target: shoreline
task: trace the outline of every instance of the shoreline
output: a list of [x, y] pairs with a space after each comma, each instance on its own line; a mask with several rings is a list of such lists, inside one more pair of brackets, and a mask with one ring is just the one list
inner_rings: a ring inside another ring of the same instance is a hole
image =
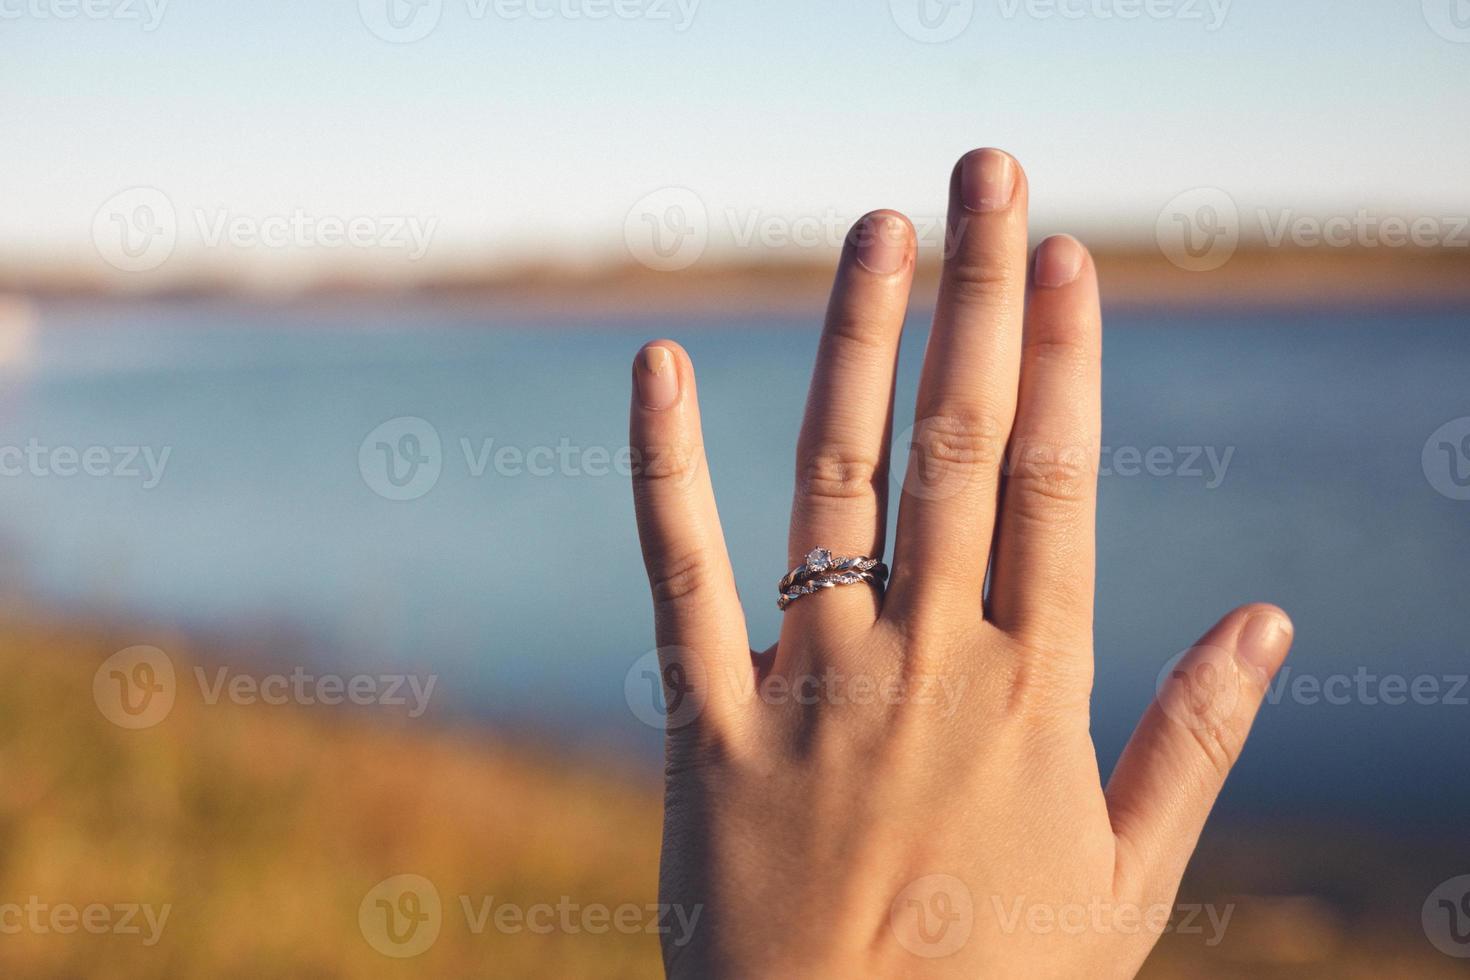
[[[138, 303], [195, 301], [264, 306], [350, 307], [361, 302], [381, 311], [384, 303], [428, 304], [471, 314], [493, 311], [547, 316], [696, 314], [737, 309], [760, 315], [809, 315], [824, 308], [837, 255], [824, 253], [819, 258], [724, 261], [711, 257], [684, 270], [661, 272], [628, 262], [587, 269], [547, 266], [514, 269], [444, 268], [414, 276], [342, 272], [288, 288], [273, 289], [211, 277], [149, 281], [145, 275], [111, 279], [61, 273], [24, 276], [0, 268], [0, 297], [10, 294], [7, 304], [117, 302]], [[1217, 269], [1192, 273], [1174, 264], [1157, 249], [1104, 247], [1094, 250], [1105, 307], [1121, 308], [1242, 310], [1385, 307], [1439, 309], [1470, 307], [1470, 249], [1307, 249], [1244, 246]], [[914, 287], [915, 309], [924, 308], [939, 286], [939, 257], [926, 250], [920, 252]]]

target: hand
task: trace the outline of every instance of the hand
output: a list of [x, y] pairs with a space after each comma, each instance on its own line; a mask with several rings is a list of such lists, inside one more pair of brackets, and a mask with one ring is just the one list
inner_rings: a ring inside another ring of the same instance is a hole
[[[1027, 178], [1009, 155], [989, 149], [967, 153], [952, 174], [946, 261], [923, 368], [887, 593], [858, 583], [800, 598], [787, 610], [777, 646], [752, 655], [704, 461], [692, 363], [674, 342], [649, 343], [635, 360], [631, 436], [646, 465], [634, 482], [638, 524], [654, 599], [657, 639], [671, 706], [661, 900], [698, 917], [691, 937], [665, 935], [665, 964], [672, 975], [694, 977], [1132, 977], [1162, 932], [1190, 854], [1292, 636], [1289, 621], [1275, 606], [1244, 606], [1219, 621], [1174, 669], [1104, 788], [1089, 732], [1097, 465], [1100, 457], [1100, 318], [1095, 267], [1083, 246], [1065, 235], [1042, 242], [1027, 273]], [[839, 554], [879, 556], [884, 550], [893, 379], [917, 245], [902, 215], [875, 211], [852, 229], [840, 262], [799, 441], [795, 497], [784, 573], [817, 545]]]

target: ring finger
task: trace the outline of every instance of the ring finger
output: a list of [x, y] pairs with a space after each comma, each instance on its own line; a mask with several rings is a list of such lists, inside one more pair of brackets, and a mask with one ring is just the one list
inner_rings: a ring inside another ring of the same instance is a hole
[[[899, 344], [914, 268], [916, 245], [912, 226], [901, 214], [879, 210], [860, 220], [849, 233], [838, 270], [819, 347], [797, 451], [797, 474], [788, 547], [789, 568], [800, 564], [809, 551], [820, 546], [835, 554], [880, 557], [884, 547], [888, 461], [894, 380]], [[877, 617], [877, 592], [870, 588], [852, 586], [825, 590], [789, 605], [782, 634], [814, 625], [826, 633], [868, 629]]]

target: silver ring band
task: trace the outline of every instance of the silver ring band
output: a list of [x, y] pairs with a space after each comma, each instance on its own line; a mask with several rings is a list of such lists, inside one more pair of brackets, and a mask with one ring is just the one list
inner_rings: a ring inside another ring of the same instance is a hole
[[835, 556], [826, 548], [816, 548], [808, 553], [803, 564], [789, 572], [778, 584], [778, 609], [784, 610], [797, 599], [833, 587], [866, 582], [881, 590], [886, 582], [888, 570], [882, 562], [867, 556]]
[[[778, 585], [778, 591], [784, 592], [793, 586], [826, 574], [853, 571], [866, 572], [873, 571], [883, 565], [879, 560], [864, 556], [835, 556], [826, 548], [815, 548], [805, 556], [804, 562], [786, 575]], [[886, 569], [881, 574], [886, 576]]]

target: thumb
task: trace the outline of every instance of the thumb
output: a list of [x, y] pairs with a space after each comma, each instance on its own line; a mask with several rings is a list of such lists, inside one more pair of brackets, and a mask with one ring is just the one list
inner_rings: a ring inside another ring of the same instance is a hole
[[1259, 604], [1242, 607], [1227, 615], [1162, 675], [1158, 696], [1144, 715], [1118, 763], [1105, 791], [1119, 852], [1118, 873], [1174, 893], [1216, 799], [1240, 753], [1270, 681], [1284, 660], [1292, 640], [1292, 624], [1284, 612], [1275, 606]]

